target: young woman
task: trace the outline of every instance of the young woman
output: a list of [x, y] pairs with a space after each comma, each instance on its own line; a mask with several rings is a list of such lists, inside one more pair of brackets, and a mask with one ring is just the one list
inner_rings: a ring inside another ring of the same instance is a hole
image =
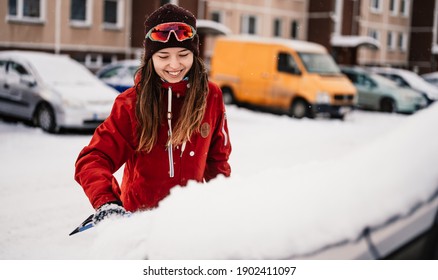
[[[219, 175], [230, 176], [231, 171], [228, 161], [231, 150], [224, 104], [221, 91], [216, 85], [208, 81], [206, 70], [199, 56], [199, 39], [196, 33], [196, 18], [188, 11], [175, 5], [167, 4], [154, 11], [145, 21], [145, 50], [141, 66], [136, 76], [135, 86], [127, 90], [117, 97], [110, 115], [96, 130], [89, 144], [80, 153], [76, 162], [75, 180], [82, 186], [92, 205], [97, 211], [93, 219], [96, 224], [109, 215], [123, 215], [129, 212], [150, 209], [158, 206], [159, 202], [169, 194], [171, 188], [178, 185], [185, 186], [191, 179], [200, 182], [208, 181]], [[125, 163], [122, 183], [120, 188], [113, 174]]]

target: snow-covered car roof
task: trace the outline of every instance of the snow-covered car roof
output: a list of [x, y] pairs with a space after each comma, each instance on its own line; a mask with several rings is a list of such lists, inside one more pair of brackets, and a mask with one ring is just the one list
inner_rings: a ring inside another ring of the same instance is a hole
[[66, 55], [58, 55], [49, 53], [32, 51], [0, 51], [0, 57], [13, 59], [20, 62], [28, 64], [39, 78], [50, 84], [69, 83], [94, 83], [99, 82], [87, 68], [78, 62]]
[[306, 41], [288, 39], [280, 38], [264, 37], [253, 35], [230, 35], [220, 37], [225, 40], [236, 40], [244, 42], [255, 42], [263, 44], [278, 44], [286, 46], [292, 48], [298, 52], [313, 53], [327, 53], [327, 49], [323, 46], [319, 44]]
[[426, 93], [431, 99], [438, 100], [438, 87], [436, 87], [427, 82], [421, 77], [417, 74], [411, 71], [402, 69], [395, 68], [381, 67], [372, 67], [368, 68], [373, 72], [387, 74], [395, 74], [400, 76], [409, 83], [410, 87], [418, 91]]

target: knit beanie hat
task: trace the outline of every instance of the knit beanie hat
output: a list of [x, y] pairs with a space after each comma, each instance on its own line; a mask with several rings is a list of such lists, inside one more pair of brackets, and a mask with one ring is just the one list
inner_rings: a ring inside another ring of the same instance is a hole
[[[196, 19], [194, 15], [189, 11], [185, 9], [175, 5], [171, 4], [165, 4], [149, 15], [144, 24], [145, 26], [145, 34], [147, 34], [151, 29], [160, 24], [168, 22], [182, 22], [187, 24], [191, 26], [196, 29]], [[149, 38], [145, 38], [144, 44], [145, 50], [145, 55], [146, 61], [150, 59], [154, 53], [162, 49], [172, 47], [180, 47], [185, 48], [193, 52], [194, 56], [199, 56], [199, 38], [197, 34], [191, 39], [188, 39], [180, 42], [175, 38], [175, 34], [171, 33], [169, 40], [165, 43], [157, 41], [153, 41]]]

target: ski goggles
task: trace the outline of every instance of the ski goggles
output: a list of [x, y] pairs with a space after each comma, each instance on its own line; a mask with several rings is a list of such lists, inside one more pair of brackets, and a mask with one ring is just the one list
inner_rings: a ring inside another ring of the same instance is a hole
[[158, 25], [154, 27], [146, 34], [146, 38], [149, 38], [150, 40], [164, 43], [168, 42], [170, 38], [170, 34], [173, 33], [178, 41], [184, 41], [193, 38], [196, 34], [195, 28], [185, 23], [179, 22], [169, 22], [163, 23]]

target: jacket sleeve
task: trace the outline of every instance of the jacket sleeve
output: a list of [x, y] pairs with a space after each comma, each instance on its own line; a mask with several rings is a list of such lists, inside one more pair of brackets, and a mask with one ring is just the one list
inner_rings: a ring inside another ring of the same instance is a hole
[[214, 128], [210, 146], [207, 157], [206, 168], [204, 172], [204, 177], [207, 182], [220, 174], [229, 177], [231, 173], [231, 168], [228, 162], [230, 153], [231, 153], [232, 149], [229, 136], [226, 113], [221, 91], [217, 86], [214, 86], [211, 90], [215, 91], [214, 95], [215, 101], [216, 110], [218, 117]]
[[137, 123], [133, 119], [135, 103], [132, 99], [126, 97], [126, 94], [122, 93], [117, 98], [114, 104], [110, 115], [96, 130], [88, 146], [84, 147], [77, 158], [75, 166], [75, 180], [82, 186], [92, 205], [96, 209], [107, 202], [116, 201], [120, 201], [118, 183], [113, 175], [126, 161], [135, 151], [135, 132], [133, 123]]

